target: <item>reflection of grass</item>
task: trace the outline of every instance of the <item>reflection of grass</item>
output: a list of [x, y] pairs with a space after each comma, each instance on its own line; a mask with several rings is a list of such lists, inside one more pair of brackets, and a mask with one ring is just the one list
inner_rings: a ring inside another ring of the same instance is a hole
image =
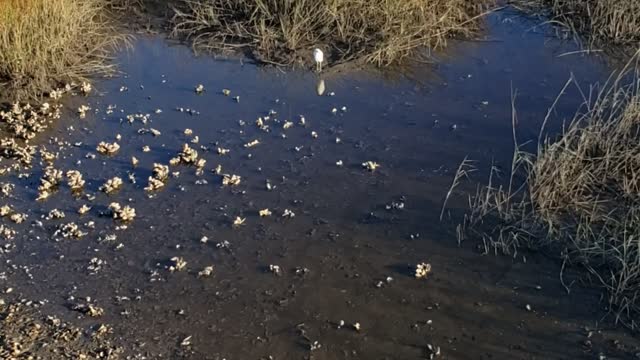
[[458, 230], [459, 240], [472, 234], [484, 240], [485, 250], [513, 254], [521, 247], [549, 247], [561, 255], [566, 264], [575, 264], [588, 270], [589, 277], [607, 288], [612, 309], [617, 309], [618, 319], [631, 327], [638, 326], [633, 321], [625, 322], [640, 313], [640, 190], [640, 81], [636, 80], [631, 86], [621, 86], [622, 75], [593, 99], [589, 99], [557, 139], [541, 139], [537, 154], [525, 153], [516, 146], [510, 181], [504, 186], [496, 185], [497, 171], [492, 171], [488, 185], [480, 188], [471, 201], [470, 210]]
[[2, 0], [0, 4], [0, 81], [5, 89], [17, 90], [15, 96], [33, 96], [49, 89], [60, 82], [80, 80], [92, 74], [104, 74], [112, 71], [112, 66], [106, 63], [108, 52], [124, 37], [115, 35], [114, 29], [105, 16], [105, 0]]
[[515, 3], [528, 5], [532, 8], [544, 9], [550, 9], [553, 22], [567, 28], [574, 33], [588, 36], [591, 40], [605, 44], [628, 45], [635, 45], [640, 39], [640, 1], [634, 0], [519, 0]]
[[333, 63], [359, 59], [380, 65], [385, 65], [403, 58], [419, 47], [437, 48], [445, 45], [449, 36], [456, 35], [467, 36], [477, 29], [476, 19], [489, 1], [460, 0], [309, 0], [183, 0], [174, 18], [174, 34], [191, 39], [197, 47], [218, 50], [228, 50], [240, 48], [251, 49], [255, 57], [262, 61], [290, 64], [302, 58], [308, 58], [312, 47], [322, 47], [328, 52]]

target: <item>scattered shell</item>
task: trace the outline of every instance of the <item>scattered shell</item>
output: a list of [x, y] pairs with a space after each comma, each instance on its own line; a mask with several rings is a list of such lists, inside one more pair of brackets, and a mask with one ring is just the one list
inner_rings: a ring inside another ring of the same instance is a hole
[[146, 191], [156, 191], [164, 187], [165, 186], [164, 182], [153, 177], [148, 177], [148, 185], [143, 189]]
[[48, 214], [46, 217], [47, 220], [58, 219], [60, 219], [65, 218], [65, 214], [63, 211], [56, 209], [52, 209]]
[[241, 177], [237, 175], [223, 174], [222, 183], [223, 186], [234, 186], [239, 185], [241, 181]]
[[373, 161], [367, 161], [361, 164], [366, 169], [372, 172], [376, 170], [381, 165]]
[[208, 266], [203, 269], [203, 270], [198, 272], [198, 277], [208, 277], [212, 275], [214, 268], [213, 266]]
[[135, 209], [127, 205], [123, 207], [117, 202], [112, 202], [109, 206], [109, 210], [110, 210], [114, 219], [118, 219], [124, 222], [128, 222], [133, 220], [136, 216]]
[[90, 207], [85, 204], [84, 204], [77, 210], [78, 214], [83, 215], [87, 213], [87, 212], [91, 210], [91, 207]]
[[139, 160], [136, 157], [132, 156], [131, 159], [131, 163], [133, 167], [135, 167], [139, 164]]
[[112, 178], [107, 180], [107, 182], [100, 187], [99, 190], [104, 192], [108, 194], [116, 191], [121, 188], [121, 187], [123, 183], [122, 179], [118, 177], [114, 177]]
[[204, 85], [200, 84], [195, 87], [195, 92], [198, 94], [202, 94], [205, 90]]
[[219, 147], [217, 149], [217, 153], [220, 155], [225, 155], [229, 153], [230, 151], [230, 149], [227, 149]]
[[87, 95], [91, 92], [92, 88], [92, 86], [90, 83], [86, 82], [82, 82], [81, 86], [80, 87], [81, 92], [85, 95]]
[[4, 217], [5, 216], [9, 215], [12, 211], [11, 207], [8, 205], [2, 205], [4, 206], [0, 207], [0, 216]]
[[80, 238], [86, 235], [87, 233], [81, 231], [78, 225], [72, 222], [70, 223], [64, 224], [60, 226], [59, 227], [54, 234], [54, 236], [58, 235], [59, 234], [63, 236], [63, 238]]
[[77, 191], [81, 190], [84, 186], [85, 185], [85, 181], [83, 178], [81, 173], [77, 170], [70, 170], [66, 172], [67, 181], [68, 185], [72, 190]]
[[295, 213], [288, 209], [285, 209], [282, 215], [282, 217], [286, 217], [291, 218], [295, 217]]
[[14, 223], [19, 224], [25, 221], [27, 217], [27, 215], [26, 214], [18, 213], [14, 213], [10, 215], [10, 218]]
[[236, 227], [238, 227], [245, 224], [246, 218], [242, 218], [238, 216], [234, 219], [233, 224], [233, 226]]
[[178, 156], [171, 159], [170, 162], [171, 165], [185, 164], [186, 165], [195, 165], [198, 158], [198, 152], [187, 144], [183, 144], [183, 147], [181, 151]]
[[255, 146], [259, 144], [260, 143], [259, 140], [255, 139], [256, 140], [253, 140], [248, 143], [244, 144], [245, 149], [246, 148], [250, 148]]
[[432, 269], [431, 264], [427, 263], [421, 263], [416, 265], [415, 272], [415, 277], [419, 279], [426, 278], [431, 271]]
[[269, 267], [269, 271], [278, 276], [280, 276], [282, 275], [282, 271], [280, 267], [281, 266], [270, 264]]
[[105, 155], [112, 155], [116, 153], [117, 153], [120, 148], [119, 144], [115, 142], [113, 143], [108, 143], [103, 141], [98, 144], [98, 145], [96, 149], [98, 153]]
[[272, 215], [272, 212], [268, 209], [261, 209], [263, 210], [259, 210], [259, 216], [264, 217]]
[[92, 109], [89, 106], [85, 105], [81, 105], [77, 110], [78, 114], [81, 119], [84, 119], [86, 116], [86, 112]]
[[169, 267], [169, 271], [173, 272], [178, 271], [182, 271], [187, 268], [186, 267], [187, 263], [182, 257], [173, 257], [169, 260], [173, 263]]

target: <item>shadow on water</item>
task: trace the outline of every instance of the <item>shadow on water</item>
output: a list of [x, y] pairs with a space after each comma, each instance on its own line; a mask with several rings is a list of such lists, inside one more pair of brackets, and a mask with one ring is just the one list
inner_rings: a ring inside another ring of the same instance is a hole
[[[194, 57], [186, 46], [170, 44], [160, 37], [138, 38], [133, 50], [117, 58], [126, 76], [95, 84], [100, 94], [71, 102], [88, 102], [96, 112], [86, 120], [65, 119], [49, 134], [79, 145], [62, 148], [58, 168], [79, 168], [88, 180], [87, 191], [96, 194], [96, 200], [74, 199], [64, 187], [47, 202], [35, 203], [37, 175], [18, 181], [15, 208], [33, 213], [32, 220], [56, 207], [68, 213], [64, 220], [44, 221], [43, 228], [25, 225], [11, 262], [28, 268], [33, 280], [21, 271], [10, 269], [7, 281], [20, 290], [16, 296], [48, 300], [49, 309], [69, 319], [77, 315], [64, 306], [69, 296], [90, 297], [107, 311], [100, 321], [112, 324], [117, 338], [136, 341], [132, 351], [170, 358], [216, 359], [299, 358], [407, 359], [429, 357], [428, 345], [438, 346], [448, 359], [591, 358], [600, 352], [625, 357], [635, 346], [624, 332], [604, 331], [588, 340], [585, 327], [594, 327], [604, 312], [597, 293], [576, 286], [568, 296], [558, 280], [559, 265], [537, 254], [520, 254], [515, 258], [480, 256], [470, 243], [457, 248], [453, 225], [438, 222], [441, 203], [458, 163], [465, 157], [508, 167], [512, 151], [511, 91], [517, 88], [520, 141], [534, 139], [548, 107], [571, 74], [586, 84], [604, 79], [610, 70], [594, 58], [559, 55], [572, 49], [529, 30], [529, 24], [509, 11], [490, 15], [487, 41], [456, 43], [440, 63], [416, 66], [398, 77], [364, 70], [323, 74], [323, 96], [318, 96], [318, 76], [306, 71], [283, 72], [237, 61]], [[167, 187], [149, 200], [144, 190], [154, 162], [166, 164], [192, 137], [182, 133], [188, 127], [200, 140], [190, 144], [208, 161], [204, 176], [196, 176], [193, 167], [175, 166], [180, 175], [169, 179]], [[112, 218], [97, 216], [112, 200], [134, 206], [139, 214], [127, 230], [117, 230]], [[56, 241], [51, 235], [59, 222], [96, 223], [85, 239]], [[121, 133], [120, 152], [112, 157], [85, 158], [100, 141], [113, 141]], [[568, 93], [556, 107], [557, 119], [569, 118], [582, 101], [577, 93]], [[96, 191], [112, 175], [126, 179], [122, 190], [111, 197]], [[243, 181], [236, 187], [220, 187], [221, 177], [209, 171], [219, 164], [225, 173], [241, 175]], [[419, 262], [430, 262], [434, 270], [425, 281], [413, 278], [412, 269]], [[166, 267], [175, 255], [187, 260], [186, 271], [170, 273]], [[149, 123], [127, 123], [126, 114], [151, 114]], [[91, 257], [107, 261], [95, 275], [87, 270]], [[95, 206], [90, 215], [74, 215], [83, 202]], [[375, 161], [382, 166], [372, 173], [362, 169], [362, 162]], [[215, 266], [211, 278], [198, 277], [198, 272], [208, 265]], [[268, 133], [255, 125], [256, 118], [267, 116]], [[140, 128], [157, 128], [163, 135], [137, 134]], [[245, 225], [235, 228], [230, 225], [237, 216], [246, 218]], [[281, 277], [268, 272], [270, 264], [282, 268]], [[257, 211], [268, 207], [274, 215], [262, 218]], [[215, 153], [218, 146], [232, 150], [225, 157]], [[133, 170], [129, 156], [136, 156], [141, 164]], [[94, 324], [97, 319], [77, 318], [77, 323]], [[138, 179], [134, 185], [126, 182], [129, 171]], [[199, 96], [193, 90], [199, 83], [207, 89]], [[243, 146], [256, 138], [261, 144], [248, 148]], [[281, 217], [285, 210], [294, 211], [295, 218]], [[179, 345], [189, 335], [192, 346]], [[309, 352], [314, 340], [322, 347]], [[296, 125], [283, 130], [286, 120]]]

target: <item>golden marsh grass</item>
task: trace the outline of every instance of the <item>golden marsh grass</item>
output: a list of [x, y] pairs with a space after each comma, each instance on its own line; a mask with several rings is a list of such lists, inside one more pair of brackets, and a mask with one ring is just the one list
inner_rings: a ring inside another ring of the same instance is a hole
[[[514, 131], [515, 150], [509, 181], [501, 185], [496, 179], [501, 175], [493, 168], [487, 185], [478, 187], [476, 194], [470, 198], [468, 212], [457, 230], [459, 241], [469, 236], [481, 239], [486, 252], [514, 254], [521, 248], [547, 248], [560, 255], [564, 268], [569, 265], [586, 270], [587, 278], [607, 289], [609, 308], [618, 321], [631, 328], [637, 328], [636, 318], [640, 311], [640, 144], [640, 80], [635, 72], [636, 64], [630, 64], [625, 70], [612, 77], [600, 91], [585, 94], [584, 104], [560, 136], [543, 137], [544, 125], [541, 131], [536, 153], [525, 152], [518, 145]], [[457, 172], [456, 180], [473, 170], [466, 160]], [[563, 91], [575, 82], [570, 80]], [[552, 109], [543, 123], [547, 124]]]
[[490, 1], [454, 0], [370, 0], [295, 0], [184, 0], [176, 7], [173, 22], [173, 35], [192, 40], [195, 48], [221, 51], [241, 49], [250, 52], [253, 57], [262, 62], [289, 65], [309, 59], [312, 49], [316, 47], [322, 48], [329, 58], [329, 65], [354, 60], [361, 60], [379, 65], [387, 65], [402, 59], [420, 48], [434, 49], [444, 47], [451, 36], [469, 37], [479, 28], [478, 20], [486, 9]]
[[13, 98], [33, 97], [47, 91], [63, 82], [81, 81], [92, 75], [102, 75], [112, 73], [115, 67], [108, 62], [110, 52], [127, 38], [123, 35], [118, 35], [106, 12], [107, 1], [101, 0], [2, 0], [0, 4], [0, 80], [4, 95]]

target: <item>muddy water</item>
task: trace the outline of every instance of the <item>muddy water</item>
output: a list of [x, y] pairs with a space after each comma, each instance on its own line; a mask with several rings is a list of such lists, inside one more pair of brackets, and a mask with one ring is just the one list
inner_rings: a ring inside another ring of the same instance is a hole
[[[576, 49], [533, 31], [527, 20], [505, 12], [490, 16], [487, 41], [455, 44], [436, 65], [415, 66], [405, 75], [331, 70], [321, 76], [327, 91], [317, 96], [318, 76], [306, 71], [282, 71], [257, 67], [247, 61], [194, 57], [189, 49], [157, 37], [140, 37], [132, 50], [118, 57], [124, 76], [95, 84], [97, 96], [70, 99], [70, 108], [87, 102], [95, 111], [83, 121], [69, 115], [47, 134], [49, 149], [59, 149], [58, 168], [81, 170], [88, 182], [85, 192], [96, 195], [95, 201], [73, 197], [65, 186], [47, 201], [34, 203], [41, 168], [36, 168], [28, 178], [13, 179], [18, 185], [11, 205], [30, 214], [9, 254], [2, 255], [6, 276], [0, 286], [15, 288], [6, 298], [46, 300], [45, 309], [84, 327], [107, 322], [129, 353], [152, 358], [231, 359], [418, 359], [436, 355], [448, 359], [591, 359], [603, 353], [610, 358], [629, 358], [640, 349], [636, 340], [601, 319], [607, 312], [598, 291], [581, 286], [575, 274], [568, 270], [564, 283], [572, 284], [569, 295], [559, 280], [560, 264], [542, 254], [518, 254], [514, 257], [481, 256], [472, 240], [458, 247], [455, 234], [456, 211], [439, 221], [441, 204], [457, 165], [466, 155], [487, 167], [491, 163], [508, 168], [512, 146], [511, 98], [517, 90], [518, 136], [521, 141], [534, 140], [547, 109], [572, 72], [584, 85], [603, 79], [608, 71], [597, 58], [563, 54]], [[166, 188], [149, 197], [144, 189], [154, 162], [167, 164], [187, 142], [208, 162], [203, 176], [197, 176], [193, 167], [173, 166], [180, 176], [169, 178]], [[100, 216], [112, 200], [135, 207], [138, 216], [124, 231], [109, 216]], [[59, 223], [96, 223], [84, 239], [62, 239], [52, 235]], [[572, 115], [582, 98], [572, 88], [558, 105], [552, 130], [560, 127], [561, 120]], [[106, 311], [101, 318], [89, 318], [69, 309], [71, 305], [86, 297]], [[112, 157], [87, 158], [100, 141], [113, 141], [119, 133], [121, 150]], [[98, 192], [99, 185], [114, 175], [126, 180], [122, 190], [110, 196]], [[220, 177], [211, 171], [220, 164], [224, 173], [241, 175], [241, 185], [223, 188]], [[414, 279], [413, 268], [423, 261], [433, 266], [427, 279]], [[67, 218], [33, 224], [53, 208], [64, 210]], [[167, 267], [174, 256], [188, 261], [185, 271], [170, 272]], [[126, 122], [126, 114], [150, 113], [148, 124]], [[92, 257], [106, 262], [96, 272], [88, 269]], [[75, 211], [85, 202], [94, 208], [81, 218]], [[268, 133], [254, 123], [270, 114]], [[368, 160], [382, 165], [372, 173], [361, 167]], [[214, 266], [212, 277], [197, 276], [207, 266]], [[141, 128], [159, 130], [162, 135], [138, 134]], [[188, 128], [200, 139], [196, 145], [183, 131]], [[260, 218], [258, 211], [269, 207], [273, 215]], [[268, 271], [270, 264], [281, 267], [281, 276]], [[216, 154], [217, 146], [232, 150], [226, 156]], [[193, 90], [199, 83], [207, 90], [199, 96]], [[244, 225], [233, 227], [234, 218], [246, 218]], [[257, 138], [261, 143], [248, 149], [243, 145]], [[131, 155], [141, 160], [137, 168], [130, 166]], [[128, 173], [135, 174], [136, 184], [127, 182]], [[294, 122], [293, 128], [282, 129], [286, 120]], [[296, 214], [291, 218], [281, 216], [286, 209]], [[116, 106], [112, 114], [105, 112], [110, 104]], [[394, 202], [405, 207], [387, 209]], [[57, 147], [56, 141], [73, 145]]]

